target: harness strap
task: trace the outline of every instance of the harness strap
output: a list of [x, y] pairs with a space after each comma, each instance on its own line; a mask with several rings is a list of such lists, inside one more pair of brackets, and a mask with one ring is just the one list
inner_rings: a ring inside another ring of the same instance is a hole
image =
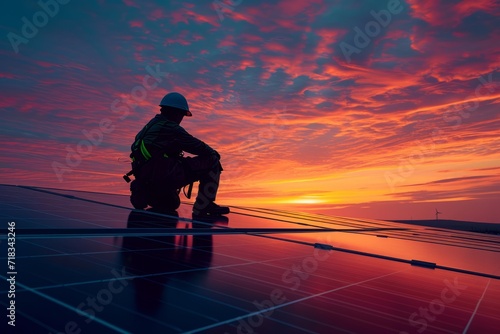
[[149, 160], [152, 156], [145, 146], [143, 138], [142, 140], [141, 138], [140, 149], [143, 156], [146, 160]]

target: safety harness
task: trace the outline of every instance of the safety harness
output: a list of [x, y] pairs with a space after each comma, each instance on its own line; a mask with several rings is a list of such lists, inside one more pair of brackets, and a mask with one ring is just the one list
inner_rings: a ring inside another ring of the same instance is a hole
[[152, 156], [146, 147], [143, 139], [147, 133], [147, 131], [150, 127], [158, 122], [158, 121], [154, 119], [146, 125], [140, 133], [140, 134], [133, 144], [131, 148], [132, 152], [130, 155], [132, 162], [132, 169], [127, 173], [123, 177], [126, 182], [129, 183], [131, 182], [130, 176], [133, 175], [137, 177], [137, 174], [141, 166], [150, 160]]
[[[137, 178], [137, 174], [142, 166], [149, 161], [153, 156], [148, 150], [144, 142], [144, 138], [147, 133], [148, 129], [158, 122], [160, 121], [154, 119], [147, 124], [131, 147], [132, 151], [133, 152], [130, 154], [132, 169], [122, 177], [127, 183], [131, 182], [130, 176], [133, 175]], [[193, 182], [183, 188], [183, 193], [189, 200], [191, 197], [192, 190], [193, 186]], [[162, 153], [164, 158], [170, 158], [166, 153]], [[188, 190], [187, 194], [184, 188], [188, 186]], [[181, 190], [177, 189], [178, 194]]]

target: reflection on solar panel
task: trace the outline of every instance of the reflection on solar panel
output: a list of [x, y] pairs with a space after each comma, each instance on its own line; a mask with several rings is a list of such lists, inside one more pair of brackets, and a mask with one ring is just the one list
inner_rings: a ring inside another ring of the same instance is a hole
[[[1, 296], [3, 333], [217, 333], [500, 333], [500, 236], [414, 226], [371, 220], [354, 219], [240, 207], [232, 209], [226, 220], [192, 220], [189, 205], [183, 204], [175, 214], [131, 210], [126, 196], [2, 185], [0, 212], [2, 222], [1, 257]], [[15, 222], [15, 266], [8, 269], [8, 222]], [[15, 286], [7, 281], [15, 276]], [[16, 296], [9, 296], [13, 288]]]

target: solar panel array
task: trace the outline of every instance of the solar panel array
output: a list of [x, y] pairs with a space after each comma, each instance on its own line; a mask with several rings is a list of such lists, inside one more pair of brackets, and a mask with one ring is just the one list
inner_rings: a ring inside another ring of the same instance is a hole
[[[131, 209], [127, 196], [1, 185], [0, 217], [3, 227], [0, 254], [4, 269], [0, 272], [3, 333], [299, 333], [500, 333], [500, 236], [422, 227], [372, 220], [355, 219], [241, 207], [234, 207], [226, 220], [192, 220], [189, 204], [182, 204], [177, 213], [157, 213]], [[9, 284], [7, 222], [15, 222], [15, 298], [8, 298]], [[9, 302], [15, 299], [15, 327], [8, 324]]]

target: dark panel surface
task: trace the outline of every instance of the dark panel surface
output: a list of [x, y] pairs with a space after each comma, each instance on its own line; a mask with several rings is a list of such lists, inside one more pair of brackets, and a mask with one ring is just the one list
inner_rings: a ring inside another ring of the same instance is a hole
[[[0, 262], [7, 263], [7, 222], [16, 221], [16, 327], [8, 326], [5, 315], [1, 325], [10, 333], [342, 333], [498, 333], [500, 328], [499, 237], [490, 235], [431, 229], [386, 222], [302, 214], [251, 208], [233, 208], [226, 220], [201, 221], [192, 219], [189, 204], [181, 204], [177, 216], [131, 210], [126, 196], [0, 185], [2, 231]], [[8, 303], [8, 268], [1, 271], [0, 302], [5, 313]], [[257, 233], [255, 228], [296, 229], [291, 233]], [[439, 265], [434, 269], [409, 265], [410, 260], [428, 261]], [[67, 229], [79, 229], [73, 234], [57, 235]], [[314, 248], [319, 243], [334, 249]], [[83, 229], [94, 229], [84, 237]], [[330, 229], [351, 229], [347, 233]], [[98, 235], [101, 230], [107, 230], [108, 235]], [[318, 229], [314, 234], [305, 229]], [[131, 234], [117, 233], [125, 230]]]

